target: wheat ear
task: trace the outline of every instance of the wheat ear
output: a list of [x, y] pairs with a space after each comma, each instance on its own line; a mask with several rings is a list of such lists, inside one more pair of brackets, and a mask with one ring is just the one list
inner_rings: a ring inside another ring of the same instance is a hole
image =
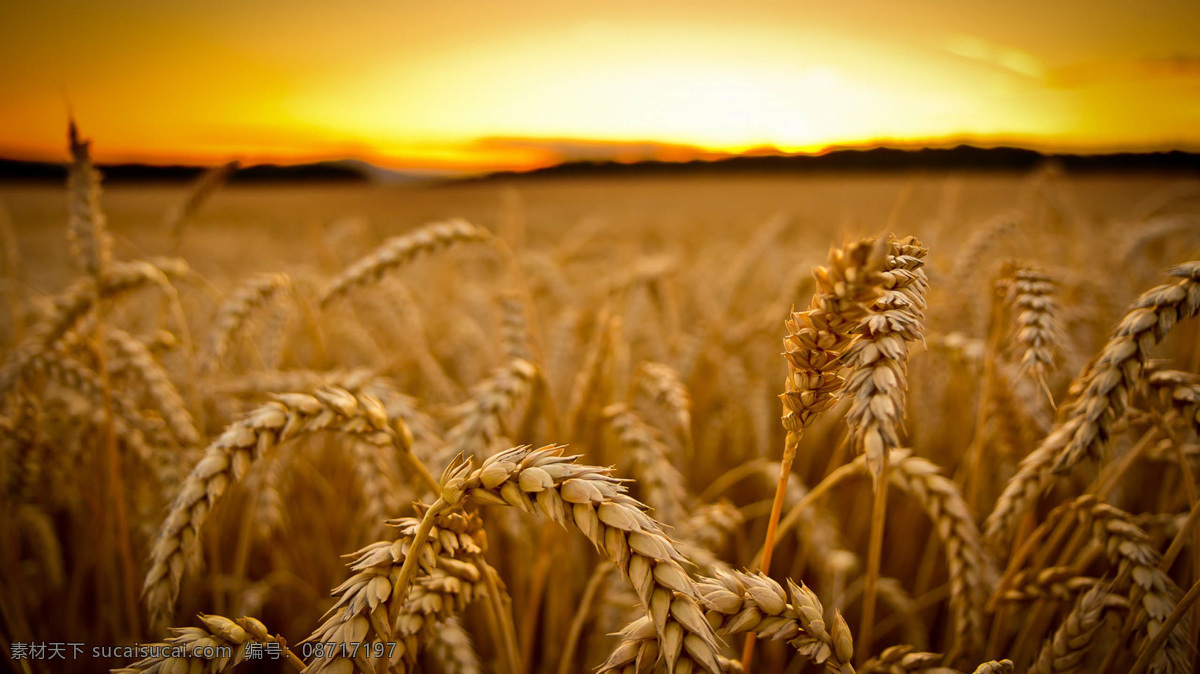
[[486, 505], [509, 505], [529, 513], [539, 512], [557, 523], [574, 525], [629, 579], [652, 620], [667, 667], [672, 671], [703, 671], [716, 674], [720, 671], [716, 637], [703, 615], [699, 591], [681, 564], [688, 561], [664, 534], [659, 524], [644, 512], [644, 506], [628, 495], [622, 483], [606, 468], [576, 464], [573, 457], [562, 457], [562, 447], [549, 446], [538, 449], [519, 447], [496, 453], [474, 470], [470, 461], [449, 470], [443, 480], [442, 501], [456, 508], [469, 498]]
[[148, 607], [156, 620], [168, 619], [172, 613], [188, 558], [198, 553], [201, 530], [212, 508], [230, 485], [241, 480], [252, 464], [280, 443], [307, 434], [322, 431], [337, 431], [355, 435], [364, 441], [380, 445], [403, 441], [405, 437], [390, 426], [385, 412], [378, 400], [365, 394], [353, 395], [342, 389], [327, 387], [313, 394], [292, 393], [276, 395], [274, 400], [255, 409], [244, 419], [231, 425], [210, 445], [183, 484], [160, 528], [151, 553], [151, 566], [145, 578], [143, 592]]
[[144, 261], [113, 262], [97, 286], [96, 280], [90, 277], [83, 277], [72, 283], [64, 292], [53, 299], [50, 314], [33, 327], [30, 333], [7, 358], [0, 372], [0, 394], [7, 394], [25, 374], [32, 358], [40, 353], [52, 350], [60, 340], [94, 309], [98, 286], [100, 299], [108, 299], [152, 283], [169, 288], [170, 278], [186, 275], [187, 265], [179, 260], [162, 260], [156, 264]]
[[393, 583], [412, 549], [413, 539], [421, 523], [417, 518], [405, 518], [390, 522], [401, 535], [396, 541], [378, 541], [353, 554], [349, 566], [355, 573], [332, 592], [339, 599], [326, 614], [322, 623], [305, 641], [326, 647], [308, 665], [304, 674], [343, 674], [354, 671], [375, 672], [374, 663], [385, 657], [403, 673], [414, 669], [417, 656], [429, 641], [437, 625], [456, 616], [485, 590], [480, 571], [472, 560], [485, 551], [487, 542], [478, 516], [448, 513], [436, 516], [430, 532], [429, 544], [417, 552], [421, 571], [403, 605], [394, 606]]
[[1102, 624], [1107, 603], [1108, 591], [1103, 585], [1096, 585], [1085, 593], [1081, 594], [1073, 607], [1049, 641], [1044, 644], [1036, 660], [1029, 670], [1029, 674], [1062, 674], [1078, 671], [1081, 661], [1095, 646], [1095, 636]]
[[535, 385], [539, 380], [540, 374], [534, 363], [521, 359], [512, 359], [489, 378], [474, 388], [471, 400], [456, 409], [457, 421], [447, 434], [446, 445], [436, 463], [443, 465], [456, 455], [472, 456], [491, 449], [491, 445], [501, 437], [503, 424], [508, 413], [522, 402], [530, 399]]
[[616, 434], [622, 448], [626, 465], [638, 484], [643, 499], [653, 510], [658, 520], [672, 526], [679, 525], [685, 509], [684, 502], [686, 491], [684, 479], [671, 460], [671, 451], [655, 430], [651, 427], [636, 413], [623, 404], [615, 404], [605, 409], [604, 413]]
[[1011, 337], [1014, 349], [1020, 354], [1021, 373], [1030, 375], [1042, 388], [1046, 389], [1045, 376], [1054, 366], [1056, 352], [1063, 339], [1063, 332], [1059, 320], [1062, 311], [1056, 299], [1057, 285], [1051, 277], [1040, 269], [1031, 265], [1018, 265], [1011, 272], [1005, 299], [1014, 311], [1014, 323]]
[[453, 220], [427, 226], [407, 234], [390, 238], [371, 254], [352, 264], [334, 279], [322, 294], [319, 301], [324, 306], [360, 287], [409, 262], [424, 253], [429, 253], [461, 243], [487, 241], [494, 237], [488, 230], [462, 220]]
[[69, 144], [72, 160], [68, 173], [69, 211], [68, 238], [72, 252], [77, 262], [87, 275], [94, 278], [102, 278], [112, 260], [111, 249], [111, 235], [107, 232], [105, 216], [99, 206], [100, 184], [100, 173], [94, 169], [89, 153], [90, 142], [79, 139], [77, 128], [72, 118], [69, 125]]
[[238, 288], [231, 298], [222, 305], [218, 312], [208, 351], [201, 365], [201, 372], [208, 374], [215, 372], [226, 357], [235, 335], [240, 330], [244, 328], [251, 314], [282, 294], [291, 291], [291, 280], [286, 274], [262, 274], [251, 279]]
[[186, 229], [185, 225], [200, 209], [218, 189], [226, 183], [240, 167], [238, 160], [233, 160], [224, 164], [207, 170], [195, 181], [183, 203], [169, 211], [164, 221], [163, 229], [169, 232], [170, 250], [178, 255]]
[[113, 348], [113, 356], [127, 362], [128, 370], [139, 380], [148, 397], [153, 401], [177, 441], [186, 446], [194, 445], [199, 442], [199, 435], [192, 417], [176, 387], [171, 381], [163, 367], [157, 362], [145, 344], [120, 329], [110, 328], [107, 332], [108, 339]]
[[1066, 473], [1085, 458], [1100, 458], [1110, 438], [1114, 424], [1125, 415], [1132, 390], [1140, 381], [1149, 358], [1148, 351], [1182, 318], [1194, 317], [1200, 309], [1200, 261], [1194, 261], [1169, 269], [1168, 274], [1184, 279], [1176, 284], [1159, 286], [1142, 295], [1119, 324], [1097, 360], [1073, 385], [1081, 394], [1062, 411], [1053, 431], [1022, 461], [1018, 471], [1005, 487], [985, 525], [986, 539], [995, 546], [1003, 545], [1012, 534], [1018, 520], [1034, 503], [1041, 492], [1053, 483], [1055, 475]]
[[[299, 670], [304, 663], [288, 648], [284, 639], [271, 634], [262, 622], [252, 616], [234, 620], [222, 616], [200, 614], [203, 627], [171, 628], [176, 635], [150, 647], [162, 653], [143, 659], [126, 668], [110, 670], [114, 674], [215, 674], [226, 671], [248, 660], [249, 643], [278, 644], [290, 663]], [[230, 652], [228, 658], [222, 652]]]
[[[1080, 519], [1091, 525], [1093, 539], [1102, 544], [1111, 562], [1118, 566], [1118, 579], [1113, 584], [1116, 590], [1124, 583], [1132, 582], [1130, 597], [1133, 625], [1140, 632], [1142, 641], [1152, 638], [1164, 624], [1182, 593], [1168, 575], [1159, 568], [1160, 554], [1148, 543], [1148, 536], [1132, 522], [1128, 513], [1107, 504], [1084, 498], [1078, 511]], [[1184, 672], [1192, 646], [1188, 622], [1185, 618], [1173, 628], [1162, 649], [1154, 657], [1150, 665], [1151, 672]], [[1122, 644], [1114, 644], [1114, 649], [1122, 649]]]

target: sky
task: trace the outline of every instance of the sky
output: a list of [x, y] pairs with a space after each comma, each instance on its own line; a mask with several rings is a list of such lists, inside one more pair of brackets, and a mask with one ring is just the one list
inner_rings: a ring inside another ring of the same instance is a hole
[[532, 0], [341, 0], [207, 0], [12, 0], [0, 3], [0, 157], [60, 161], [65, 155], [67, 117], [73, 114], [101, 162], [213, 163], [237, 157], [247, 163], [356, 158], [395, 168], [465, 171], [532, 168], [575, 159], [686, 159], [752, 151], [819, 152], [833, 146], [999, 144], [1082, 152], [1200, 149], [1200, 3], [1195, 0], [1120, 2], [1069, 0], [912, 0], [688, 2]]

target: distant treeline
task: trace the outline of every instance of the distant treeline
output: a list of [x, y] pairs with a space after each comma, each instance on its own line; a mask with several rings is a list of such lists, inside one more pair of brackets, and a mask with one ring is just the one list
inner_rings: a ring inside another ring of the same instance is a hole
[[837, 150], [821, 155], [786, 155], [740, 156], [708, 161], [673, 162], [647, 161], [635, 163], [601, 162], [572, 162], [528, 172], [495, 173], [488, 177], [603, 175], [630, 174], [674, 174], [705, 172], [830, 172], [920, 170], [943, 171], [1027, 171], [1051, 161], [1071, 172], [1200, 172], [1200, 154], [1180, 151], [1145, 153], [1119, 153], [1096, 155], [1046, 154], [1036, 151], [1011, 147], [983, 148], [971, 146], [959, 146], [954, 148], [912, 150], [885, 148], [861, 150]]
[[[230, 178], [233, 183], [307, 182], [360, 182], [369, 179], [364, 173], [351, 167], [332, 163], [315, 163], [292, 166], [260, 165], [240, 169]], [[203, 167], [173, 165], [163, 166], [140, 164], [98, 165], [105, 182], [190, 182], [199, 177], [207, 168]], [[0, 159], [0, 181], [65, 182], [67, 174], [64, 164], [7, 160]]]
[[[1051, 154], [1011, 147], [985, 148], [965, 146], [943, 149], [906, 149], [878, 148], [862, 150], [842, 149], [819, 155], [781, 155], [739, 156], [722, 159], [681, 162], [645, 161], [634, 163], [603, 161], [571, 162], [526, 172], [498, 172], [471, 179], [611, 175], [689, 174], [703, 172], [830, 172], [919, 170], [940, 171], [1027, 171], [1047, 162], [1054, 162], [1071, 172], [1171, 172], [1200, 173], [1200, 154], [1180, 151], [1144, 153], [1118, 153], [1093, 155]], [[298, 182], [360, 182], [372, 179], [367, 166], [340, 161], [288, 166], [262, 165], [241, 169], [231, 178], [234, 183]], [[158, 166], [139, 164], [99, 166], [107, 182], [186, 182], [196, 179], [205, 168], [189, 166]], [[32, 181], [63, 182], [66, 178], [66, 168], [62, 164], [0, 160], [0, 181]]]

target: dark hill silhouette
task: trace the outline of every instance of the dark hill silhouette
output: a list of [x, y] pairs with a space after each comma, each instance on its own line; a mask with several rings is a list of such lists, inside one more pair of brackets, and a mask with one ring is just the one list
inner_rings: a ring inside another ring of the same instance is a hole
[[[448, 178], [447, 183], [505, 178], [637, 175], [665, 175], [728, 172], [785, 172], [789, 173], [922, 170], [939, 171], [1028, 171], [1049, 160], [1072, 172], [1173, 172], [1200, 173], [1200, 153], [1178, 151], [1084, 155], [1070, 154], [1046, 154], [1032, 150], [1010, 147], [984, 148], [962, 145], [950, 148], [902, 149], [891, 148], [839, 149], [819, 155], [785, 155], [760, 153], [718, 159], [681, 162], [647, 161], [628, 163], [609, 161], [574, 161], [529, 171], [505, 171], [456, 179]], [[362, 162], [342, 161], [285, 166], [259, 165], [239, 170], [231, 179], [235, 183], [307, 182], [359, 182], [379, 179], [382, 172], [404, 179], [404, 174], [382, 170]], [[100, 165], [106, 182], [185, 182], [195, 180], [205, 168], [190, 166], [159, 166], [140, 164]], [[66, 178], [65, 165], [0, 159], [0, 181], [64, 182]]]
[[[368, 180], [368, 175], [362, 170], [336, 161], [291, 166], [259, 165], [238, 170], [231, 178], [230, 182], [237, 184], [288, 182], [362, 182]], [[205, 167], [174, 165], [119, 164], [98, 166], [106, 183], [135, 182], [155, 182], [168, 183], [193, 181], [205, 171]], [[0, 160], [0, 181], [65, 182], [67, 174], [66, 166], [62, 164], [8, 160]]]
[[1200, 172], [1200, 154], [1178, 151], [1143, 153], [1121, 153], [1090, 155], [1046, 154], [1032, 150], [1009, 147], [985, 148], [962, 145], [952, 148], [932, 148], [911, 150], [890, 148], [854, 149], [835, 150], [821, 155], [777, 155], [739, 156], [707, 161], [673, 162], [645, 161], [636, 163], [600, 162], [572, 162], [526, 172], [497, 172], [484, 177], [491, 178], [649, 174], [674, 174], [716, 172], [838, 172], [917, 170], [946, 171], [1028, 171], [1048, 161], [1056, 162], [1070, 172]]

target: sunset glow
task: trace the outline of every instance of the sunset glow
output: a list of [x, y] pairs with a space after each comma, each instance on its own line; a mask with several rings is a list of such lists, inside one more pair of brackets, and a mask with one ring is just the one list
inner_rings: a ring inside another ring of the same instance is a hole
[[463, 169], [528, 168], [573, 159], [677, 159], [771, 147], [786, 152], [813, 152], [829, 146], [966, 140], [1078, 151], [1200, 148], [1200, 30], [1200, 4], [1180, 0], [1123, 7], [1090, 3], [903, 3], [865, 2], [846, 10], [762, 1], [732, 9], [724, 3], [604, 3], [602, 7], [542, 2], [346, 3], [163, 3], [52, 1], [4, 4], [0, 12], [0, 157], [60, 159], [68, 106], [95, 143], [100, 161], [213, 162], [236, 156], [252, 163], [354, 157], [394, 167]]

